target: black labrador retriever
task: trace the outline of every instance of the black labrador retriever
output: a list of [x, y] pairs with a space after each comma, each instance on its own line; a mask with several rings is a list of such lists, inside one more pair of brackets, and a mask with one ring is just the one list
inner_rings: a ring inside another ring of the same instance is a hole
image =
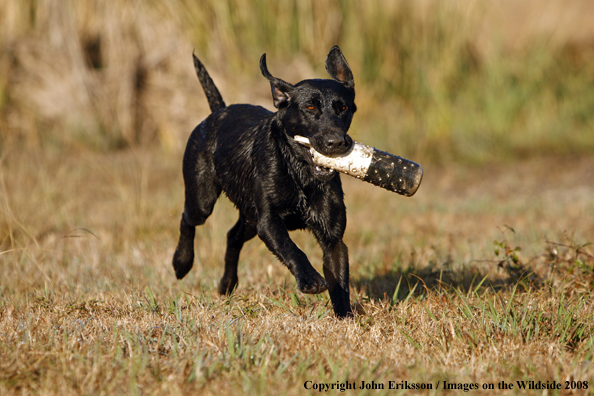
[[[304, 80], [294, 85], [272, 76], [267, 69], [265, 53], [260, 60], [261, 73], [270, 81], [274, 106], [279, 110], [274, 113], [259, 106], [240, 104], [226, 106], [218, 90], [201, 62], [194, 56], [195, 69], [208, 99], [212, 114], [196, 127], [189, 138], [183, 160], [183, 173], [185, 185], [185, 206], [181, 221], [179, 242], [173, 258], [173, 265], [178, 279], [183, 278], [193, 266], [195, 227], [203, 224], [211, 213], [222, 190], [239, 210], [239, 220], [228, 233], [224, 273], [217, 290], [222, 294], [230, 294], [238, 284], [237, 266], [240, 252], [244, 243], [257, 235], [295, 277], [300, 292], [314, 294], [328, 290], [336, 316], [341, 318], [351, 315], [349, 296], [349, 268], [347, 247], [342, 241], [346, 225], [346, 213], [340, 176], [336, 171], [315, 165], [307, 148], [294, 141], [295, 134], [307, 137], [314, 149], [325, 155], [342, 154], [349, 150], [353, 142], [347, 133], [356, 109], [353, 75], [339, 47], [335, 45], [326, 58], [326, 70], [333, 79], [314, 79]], [[324, 278], [313, 267], [306, 256], [290, 238], [289, 231], [308, 228], [314, 234], [323, 251]]]

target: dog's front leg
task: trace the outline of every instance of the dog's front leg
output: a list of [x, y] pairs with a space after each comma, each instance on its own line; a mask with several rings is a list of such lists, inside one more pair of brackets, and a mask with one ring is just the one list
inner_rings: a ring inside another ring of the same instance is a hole
[[348, 251], [346, 246], [341, 239], [333, 245], [327, 245], [321, 242], [323, 250], [323, 265], [324, 275], [328, 285], [328, 289], [330, 297], [336, 316], [340, 318], [346, 317], [352, 314], [351, 310], [349, 292], [349, 272]]
[[276, 255], [289, 269], [296, 279], [299, 290], [304, 293], [311, 294], [316, 294], [321, 293], [327, 289], [328, 285], [325, 280], [313, 267], [305, 255], [295, 244], [290, 238], [288, 231], [284, 223], [280, 217], [274, 214], [270, 214], [260, 218], [257, 227], [258, 235], [272, 253]]

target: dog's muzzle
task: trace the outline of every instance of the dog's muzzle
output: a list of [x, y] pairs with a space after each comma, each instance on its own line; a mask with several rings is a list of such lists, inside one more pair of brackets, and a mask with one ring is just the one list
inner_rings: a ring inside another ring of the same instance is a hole
[[424, 169], [417, 163], [354, 141], [349, 151], [343, 154], [328, 156], [321, 154], [312, 147], [308, 138], [297, 135], [293, 138], [299, 143], [309, 148], [309, 154], [317, 169], [324, 173], [335, 170], [349, 175], [405, 196], [411, 196], [415, 194], [421, 183]]
[[[336, 174], [336, 170], [317, 163], [314, 161], [313, 152], [318, 152], [311, 147], [308, 139], [301, 136], [296, 136], [295, 141], [311, 149], [305, 151], [306, 159], [310, 166], [312, 174], [316, 179], [324, 182], [329, 180]], [[302, 143], [305, 141], [303, 139], [308, 142], [306, 144]]]

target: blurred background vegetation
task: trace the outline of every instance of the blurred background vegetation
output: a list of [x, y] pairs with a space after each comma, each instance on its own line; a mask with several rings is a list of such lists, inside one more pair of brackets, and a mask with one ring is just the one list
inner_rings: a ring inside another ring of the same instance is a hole
[[194, 49], [213, 76], [227, 103], [245, 102], [259, 104], [272, 109], [268, 85], [259, 73], [258, 58], [268, 52], [271, 73], [293, 83], [305, 78], [328, 78], [324, 69], [325, 55], [334, 44], [340, 45], [355, 75], [359, 111], [350, 132], [356, 140], [420, 161], [486, 163], [548, 155], [561, 156], [591, 155], [594, 151], [594, 3], [588, 0], [467, 0], [463, 1], [351, 0], [199, 0], [145, 1], [5, 0], [0, 3], [0, 150], [39, 150], [61, 152], [73, 150], [109, 151], [134, 147], [159, 147], [165, 153], [180, 154], [192, 128], [208, 114], [207, 104], [194, 73], [190, 55]]

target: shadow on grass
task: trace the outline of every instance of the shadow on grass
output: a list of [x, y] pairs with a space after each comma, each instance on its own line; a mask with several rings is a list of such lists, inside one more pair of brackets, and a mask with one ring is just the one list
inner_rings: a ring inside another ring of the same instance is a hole
[[456, 289], [464, 293], [489, 288], [497, 291], [518, 286], [519, 290], [538, 289], [544, 287], [546, 283], [542, 276], [537, 275], [531, 266], [518, 263], [493, 260], [487, 263], [496, 267], [496, 271], [487, 271], [470, 265], [464, 266], [456, 265], [456, 269], [452, 268], [451, 262], [420, 268], [411, 263], [406, 268], [384, 271], [378, 271], [370, 276], [352, 277], [351, 284], [361, 295], [371, 299], [389, 299], [393, 301], [400, 301], [412, 296], [419, 296], [442, 288], [447, 290]]
[[510, 244], [505, 236], [505, 232], [516, 233], [513, 228], [505, 226], [503, 240], [495, 242], [495, 254], [497, 258], [493, 260], [474, 260], [467, 264], [456, 263], [449, 257], [440, 264], [434, 262], [422, 267], [413, 261], [409, 264], [401, 263], [397, 269], [390, 268], [378, 271], [376, 267], [369, 268], [372, 276], [352, 277], [352, 285], [361, 295], [371, 299], [389, 299], [394, 302], [440, 289], [451, 290], [456, 289], [464, 293], [488, 289], [499, 291], [517, 287], [518, 291], [538, 290], [547, 287], [552, 288], [561, 279], [563, 284], [579, 292], [592, 290], [594, 286], [594, 256], [592, 243], [578, 243], [571, 237], [564, 243], [546, 241], [547, 247], [544, 252], [525, 261], [521, 260], [518, 253], [522, 248]]

